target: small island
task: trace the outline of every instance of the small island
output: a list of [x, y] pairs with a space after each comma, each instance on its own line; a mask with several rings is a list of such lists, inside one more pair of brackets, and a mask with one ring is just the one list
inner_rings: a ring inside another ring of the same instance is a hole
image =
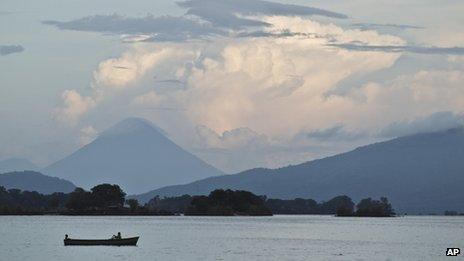
[[337, 211], [337, 216], [344, 216], [367, 217], [392, 217], [396, 215], [391, 205], [386, 197], [381, 197], [380, 200], [374, 200], [370, 198], [362, 199], [356, 206], [356, 211], [353, 210], [353, 208], [339, 208]]

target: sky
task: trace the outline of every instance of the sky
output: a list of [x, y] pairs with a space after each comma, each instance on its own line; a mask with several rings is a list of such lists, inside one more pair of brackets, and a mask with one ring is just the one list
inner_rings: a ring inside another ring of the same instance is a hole
[[302, 162], [350, 150], [358, 146], [420, 132], [437, 131], [464, 125], [464, 1], [390, 0], [259, 1], [255, 0], [121, 1], [17, 1], [3, 0], [0, 6], [0, 159], [15, 157], [26, 158], [41, 166], [53, 163], [96, 138], [99, 132], [128, 117], [146, 118], [165, 131], [171, 139], [189, 151], [222, 170], [231, 173], [255, 167], [278, 167]]

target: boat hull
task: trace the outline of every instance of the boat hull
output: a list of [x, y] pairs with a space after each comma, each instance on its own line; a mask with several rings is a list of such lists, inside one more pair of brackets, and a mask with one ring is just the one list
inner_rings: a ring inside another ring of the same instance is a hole
[[65, 246], [76, 245], [87, 246], [98, 245], [119, 246], [136, 246], [136, 245], [138, 241], [139, 237], [131, 237], [133, 238], [112, 239], [73, 239], [67, 238], [69, 239], [64, 239], [64, 244]]

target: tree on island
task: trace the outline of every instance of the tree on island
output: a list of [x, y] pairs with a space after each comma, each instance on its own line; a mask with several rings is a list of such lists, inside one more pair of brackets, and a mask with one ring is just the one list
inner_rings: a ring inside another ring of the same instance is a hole
[[122, 207], [125, 200], [125, 195], [126, 195], [118, 185], [105, 184], [101, 184], [92, 188], [90, 193], [81, 188], [77, 188], [69, 194], [69, 199], [66, 205], [68, 209], [80, 211], [90, 209], [99, 208], [118, 207]]
[[93, 202], [92, 197], [90, 192], [86, 191], [82, 188], [76, 188], [74, 191], [69, 194], [69, 198], [67, 204], [66, 202], [66, 207], [69, 209], [80, 211], [86, 209], [87, 209], [93, 206]]
[[117, 185], [113, 185], [105, 183], [106, 184], [101, 184], [96, 186], [91, 189], [91, 194], [95, 204], [95, 206], [100, 207], [108, 207], [113, 206], [122, 207], [125, 201], [125, 197], [126, 193]]
[[351, 198], [345, 195], [341, 196], [339, 196], [335, 197], [328, 201], [321, 204], [320, 203], [321, 214], [327, 214], [342, 213], [353, 213], [354, 209], [354, 204]]
[[236, 190], [238, 191], [218, 189], [213, 191], [207, 196], [194, 196], [190, 204], [185, 213], [187, 215], [261, 215], [272, 215], [272, 212], [264, 205], [266, 198], [255, 195], [252, 192]]
[[391, 205], [386, 197], [381, 197], [380, 200], [374, 200], [370, 198], [363, 199], [358, 203], [356, 207], [357, 207], [356, 216], [382, 217], [386, 217], [393, 216], [395, 215], [394, 211]]

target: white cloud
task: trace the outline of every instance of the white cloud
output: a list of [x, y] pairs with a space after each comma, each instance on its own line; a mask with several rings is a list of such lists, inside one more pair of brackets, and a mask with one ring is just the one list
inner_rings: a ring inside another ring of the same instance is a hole
[[[141, 44], [135, 44], [132, 48], [125, 52], [118, 58], [112, 58], [101, 62], [93, 73], [94, 79], [91, 84], [92, 88], [92, 93], [88, 96], [82, 96], [76, 89], [66, 90], [62, 95], [64, 107], [57, 109], [57, 119], [61, 122], [75, 125], [79, 119], [90, 110], [111, 97], [128, 94], [122, 91], [128, 89], [136, 89], [140, 87], [136, 85], [143, 77], [147, 77], [148, 72], [152, 72], [157, 67], [162, 67], [161, 70], [166, 70], [171, 74], [175, 73], [177, 66], [173, 66], [174, 63], [195, 57], [197, 54], [191, 50], [185, 49], [179, 49], [171, 45], [167, 47], [162, 44], [154, 47], [149, 45]], [[153, 102], [156, 94], [152, 91], [135, 99], [135, 103], [144, 103]]]
[[[246, 126], [269, 135], [294, 134], [303, 128], [310, 129], [333, 126], [334, 122], [342, 122], [346, 119], [343, 111], [349, 108], [354, 101], [345, 97], [325, 96], [338, 82], [349, 76], [390, 67], [400, 55], [391, 53], [367, 52], [358, 52], [329, 48], [325, 46], [331, 39], [325, 38], [311, 38], [295, 36], [286, 38], [268, 38], [230, 39], [222, 50], [215, 56], [208, 57], [196, 63], [187, 79], [189, 87], [184, 93], [176, 93], [180, 102], [186, 107], [190, 118], [199, 124], [208, 126], [219, 133], [242, 126]], [[352, 34], [358, 35], [363, 41], [379, 42], [384, 41], [390, 43], [395, 39], [400, 44], [402, 39], [389, 36], [379, 36], [368, 31], [364, 32], [356, 30], [345, 31], [331, 24], [325, 25], [307, 19], [279, 17], [273, 18], [272, 23], [293, 30], [300, 30], [306, 33], [329, 34], [338, 41], [351, 40], [355, 38]]]
[[327, 44], [333, 41], [340, 43], [358, 42], [367, 43], [374, 45], [402, 45], [406, 43], [404, 40], [396, 36], [385, 34], [380, 34], [374, 30], [346, 29], [342, 28], [342, 27], [332, 23], [321, 23], [316, 21], [301, 17], [270, 16], [261, 18], [274, 26], [265, 28], [263, 30], [270, 32], [287, 30], [291, 32], [303, 34], [311, 34], [315, 37], [311, 41], [312, 44], [320, 44], [322, 45]]
[[55, 111], [55, 115], [58, 121], [72, 125], [75, 125], [78, 119], [89, 110], [94, 107], [96, 102], [93, 98], [89, 97], [82, 96], [75, 90], [65, 90], [62, 95], [62, 98], [64, 103], [64, 107], [59, 108]]
[[124, 53], [121, 57], [109, 59], [102, 62], [98, 65], [98, 69], [94, 73], [94, 80], [95, 88], [99, 88], [103, 87], [121, 89], [130, 87], [146, 74], [147, 71], [164, 62], [170, 59], [176, 59], [176, 55], [181, 53], [172, 48], [166, 48], [150, 51], [136, 45], [134, 49]]

